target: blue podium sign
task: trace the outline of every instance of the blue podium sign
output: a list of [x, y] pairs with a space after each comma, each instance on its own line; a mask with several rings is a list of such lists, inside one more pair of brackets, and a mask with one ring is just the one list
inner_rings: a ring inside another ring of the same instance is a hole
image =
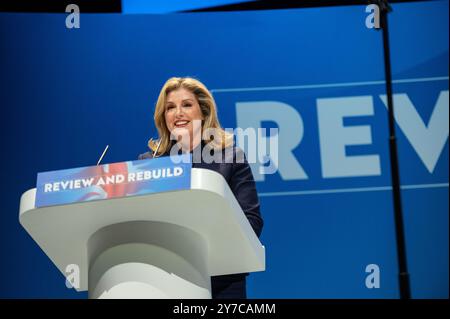
[[37, 180], [36, 207], [66, 204], [70, 203], [139, 195], [161, 192], [181, 190], [190, 188], [190, 181], [192, 162], [191, 153], [177, 156], [170, 156], [158, 158], [123, 162], [53, 171], [38, 173]]

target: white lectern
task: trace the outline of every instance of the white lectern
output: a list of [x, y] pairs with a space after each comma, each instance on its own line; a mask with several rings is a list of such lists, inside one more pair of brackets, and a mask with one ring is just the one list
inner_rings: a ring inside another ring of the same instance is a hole
[[36, 208], [35, 204], [36, 188], [27, 191], [21, 196], [19, 220], [22, 225], [63, 274], [67, 275], [66, 266], [74, 264], [80, 268], [80, 291], [89, 290], [89, 298], [211, 298], [210, 276], [248, 272], [263, 271], [265, 267], [265, 251], [223, 177], [218, 173], [210, 170], [193, 168], [191, 174], [191, 188], [186, 190], [165, 192]]

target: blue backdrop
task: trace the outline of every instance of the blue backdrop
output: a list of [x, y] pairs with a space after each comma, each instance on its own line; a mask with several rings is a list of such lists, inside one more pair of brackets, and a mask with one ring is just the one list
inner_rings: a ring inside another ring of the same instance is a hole
[[[381, 32], [366, 27], [365, 6], [270, 11], [153, 15], [81, 14], [80, 29], [66, 29], [64, 14], [0, 14], [1, 72], [0, 102], [2, 106], [2, 145], [0, 297], [86, 298], [86, 294], [66, 288], [64, 278], [18, 222], [20, 195], [35, 185], [37, 172], [67, 168], [94, 165], [107, 143], [111, 147], [103, 162], [134, 160], [145, 150], [148, 138], [156, 135], [152, 120], [154, 103], [163, 84], [170, 76], [195, 76], [212, 90], [218, 105], [221, 124], [225, 127], [278, 127], [281, 145], [279, 173], [262, 177], [257, 182], [265, 225], [262, 236], [267, 254], [267, 271], [249, 276], [248, 295], [254, 298], [398, 298], [397, 262], [388, 147], [387, 111], [383, 100], [385, 94], [383, 52]], [[448, 298], [448, 108], [448, 1], [395, 4], [389, 16], [400, 167], [408, 260], [413, 298]], [[368, 264], [377, 264], [380, 270], [380, 289], [368, 289], [365, 284]]]

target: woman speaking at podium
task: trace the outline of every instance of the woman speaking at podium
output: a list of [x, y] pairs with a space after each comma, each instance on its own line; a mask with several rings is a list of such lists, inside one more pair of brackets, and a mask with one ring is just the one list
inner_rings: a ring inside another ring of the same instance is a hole
[[[219, 173], [224, 177], [250, 223], [257, 236], [261, 234], [263, 222], [260, 212], [260, 206], [253, 176], [249, 165], [242, 150], [234, 146], [233, 136], [223, 130], [219, 123], [215, 102], [212, 95], [205, 85], [196, 79], [187, 77], [183, 78], [173, 77], [166, 82], [161, 90], [156, 105], [154, 115], [154, 121], [158, 131], [159, 137], [158, 141], [150, 140], [148, 144], [151, 151], [140, 155], [138, 159], [145, 159], [173, 154], [175, 146], [175, 152], [193, 152], [193, 168], [201, 168], [213, 170]], [[246, 273], [211, 277], [212, 298], [216, 299], [223, 298], [246, 298]], [[206, 160], [201, 156], [196, 158], [195, 154], [209, 154], [211, 152], [221, 152], [220, 156], [213, 158], [221, 160]], [[207, 147], [210, 152], [201, 152]]]

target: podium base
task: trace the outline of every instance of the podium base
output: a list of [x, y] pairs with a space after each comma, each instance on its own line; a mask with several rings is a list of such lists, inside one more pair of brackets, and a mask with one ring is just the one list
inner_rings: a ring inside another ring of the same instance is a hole
[[207, 270], [207, 250], [206, 243], [200, 235], [186, 228], [167, 223], [143, 221], [135, 221], [111, 225], [97, 231], [88, 241], [89, 263], [89, 298], [117, 298], [184, 299], [197, 298], [202, 299], [211, 298], [211, 288], [210, 277]]

